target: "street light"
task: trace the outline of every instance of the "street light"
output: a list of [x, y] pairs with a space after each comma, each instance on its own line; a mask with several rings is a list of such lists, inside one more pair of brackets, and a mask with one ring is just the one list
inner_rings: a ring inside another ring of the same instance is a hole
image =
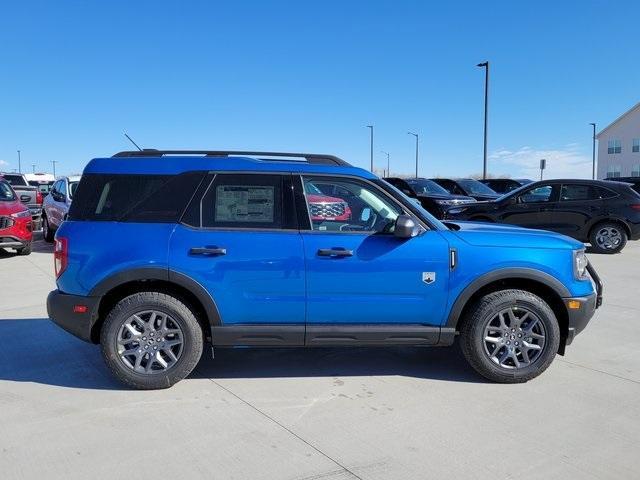
[[373, 155], [374, 135], [374, 126], [372, 125], [367, 125], [366, 127], [370, 129], [370, 170], [373, 174], [374, 166]]
[[17, 150], [18, 158], [18, 173], [21, 173], [21, 151], [19, 150]]
[[590, 126], [591, 124], [593, 128], [592, 147], [592, 179], [596, 179], [596, 123], [590, 123]]
[[35, 173], [36, 164], [32, 164], [32, 173], [36, 174]]
[[419, 152], [419, 134], [411, 132], [407, 132], [407, 134], [412, 135], [415, 137], [415, 178], [418, 178], [418, 158]]
[[385, 151], [381, 151], [381, 153], [385, 154], [387, 157], [387, 169], [385, 177], [386, 176], [390, 176], [390, 155], [389, 153]]
[[486, 179], [487, 173], [487, 141], [488, 119], [488, 106], [489, 72], [489, 63], [490, 62], [487, 61], [477, 64], [477, 67], [485, 67], [485, 79], [484, 112], [484, 131], [483, 154], [483, 179]]
[[51, 160], [51, 161], [53, 168], [53, 172], [54, 180], [56, 177], [56, 171], [55, 167], [56, 163], [58, 163], [59, 162], [55, 160]]

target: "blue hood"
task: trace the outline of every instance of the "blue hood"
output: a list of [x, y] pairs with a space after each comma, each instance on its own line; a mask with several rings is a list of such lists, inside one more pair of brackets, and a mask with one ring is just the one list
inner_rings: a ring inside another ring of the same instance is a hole
[[459, 229], [454, 229], [454, 233], [468, 244], [476, 246], [522, 248], [568, 249], [572, 250], [584, 248], [584, 244], [576, 240], [561, 234], [543, 230], [531, 229], [509, 225], [474, 222], [458, 221], [452, 222], [447, 220], [446, 224], [452, 224]]

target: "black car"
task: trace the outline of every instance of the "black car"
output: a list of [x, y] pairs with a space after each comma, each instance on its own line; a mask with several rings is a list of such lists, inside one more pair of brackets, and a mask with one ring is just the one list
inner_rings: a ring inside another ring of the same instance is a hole
[[500, 195], [490, 188], [482, 183], [474, 179], [458, 179], [434, 178], [431, 179], [450, 193], [456, 195], [462, 195], [471, 197], [479, 201], [496, 200]]
[[591, 244], [594, 251], [600, 253], [617, 253], [623, 249], [628, 239], [635, 240], [640, 239], [640, 195], [627, 183], [598, 180], [551, 180], [535, 182], [504, 195], [497, 200], [450, 208], [446, 213], [446, 218], [453, 219], [504, 223], [554, 231]]
[[519, 179], [501, 178], [495, 179], [483, 179], [479, 181], [487, 186], [496, 192], [500, 194], [504, 194], [519, 188], [524, 185], [529, 184], [533, 182], [533, 180], [527, 179]]
[[437, 218], [442, 219], [446, 210], [452, 206], [477, 202], [474, 198], [468, 196], [451, 194], [438, 184], [431, 180], [419, 178], [404, 179], [393, 177], [384, 179], [410, 197], [415, 198], [420, 201], [421, 206]]
[[616, 177], [614, 178], [610, 178], [606, 180], [608, 181], [612, 181], [628, 183], [632, 185], [632, 187], [635, 191], [640, 193], [640, 177]]

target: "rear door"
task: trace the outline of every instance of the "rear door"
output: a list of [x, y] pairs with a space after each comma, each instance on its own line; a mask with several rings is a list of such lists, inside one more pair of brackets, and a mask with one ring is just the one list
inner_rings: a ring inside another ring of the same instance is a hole
[[194, 198], [181, 224], [177, 225], [171, 238], [169, 249], [169, 267], [171, 271], [186, 275], [200, 284], [209, 292], [217, 306], [223, 326], [254, 325], [300, 325], [300, 341], [303, 335], [305, 316], [305, 276], [302, 240], [296, 225], [290, 174], [273, 174], [269, 173], [251, 174], [219, 173], [211, 176]]
[[592, 218], [599, 215], [603, 206], [603, 201], [598, 188], [592, 185], [579, 183], [564, 183], [561, 188], [559, 201], [556, 206], [553, 217], [554, 229], [560, 233], [577, 238], [586, 238], [586, 232], [590, 226]]
[[553, 214], [558, 197], [559, 184], [539, 184], [534, 187], [526, 190], [518, 195], [509, 203], [504, 206], [499, 216], [500, 222], [510, 224], [531, 228], [553, 230], [554, 226]]

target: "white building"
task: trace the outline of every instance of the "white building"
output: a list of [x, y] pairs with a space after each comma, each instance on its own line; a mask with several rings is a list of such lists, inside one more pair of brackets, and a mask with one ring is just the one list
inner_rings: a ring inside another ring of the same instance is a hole
[[597, 179], [634, 176], [640, 178], [640, 103], [638, 103], [597, 134], [598, 144], [598, 162]]

